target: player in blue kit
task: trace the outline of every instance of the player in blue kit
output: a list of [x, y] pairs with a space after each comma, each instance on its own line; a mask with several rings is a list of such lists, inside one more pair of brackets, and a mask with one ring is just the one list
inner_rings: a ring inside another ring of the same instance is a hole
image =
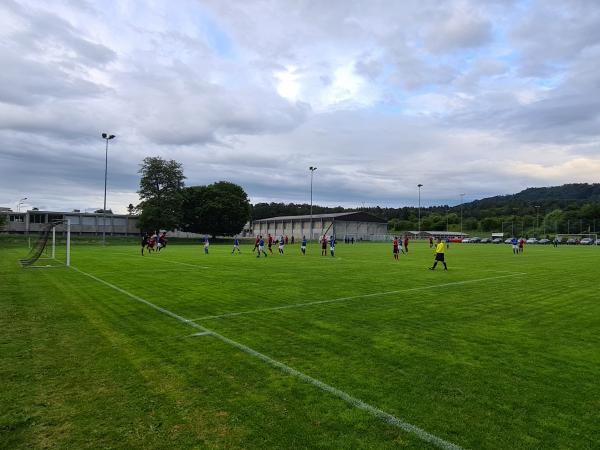
[[305, 236], [303, 236], [301, 244], [301, 251], [304, 256], [306, 253], [307, 240]]
[[240, 253], [241, 255], [241, 251], [239, 245], [239, 241], [237, 237], [235, 237], [234, 240], [233, 244], [233, 248], [231, 254], [234, 254], [235, 250], [237, 250], [239, 255]]
[[285, 240], [283, 234], [280, 238], [279, 243], [279, 254], [282, 255], [284, 254], [284, 250]]
[[332, 234], [332, 236], [330, 236], [330, 254], [333, 258], [334, 257], [335, 245], [335, 238]]
[[267, 257], [267, 254], [265, 250], [264, 249], [264, 240], [262, 236], [261, 235], [258, 244], [258, 252], [257, 257], [258, 259], [261, 255], [261, 253], [264, 254], [265, 257]]

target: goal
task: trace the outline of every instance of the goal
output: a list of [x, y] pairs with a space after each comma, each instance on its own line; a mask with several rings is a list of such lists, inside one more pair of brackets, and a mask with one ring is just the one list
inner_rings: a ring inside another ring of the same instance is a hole
[[[36, 243], [25, 258], [20, 259], [21, 266], [28, 268], [42, 268], [57, 267], [57, 262], [66, 266], [70, 266], [70, 219], [63, 220], [55, 220], [45, 225], [42, 229]], [[57, 242], [56, 233], [57, 229], [66, 236], [65, 247], [64, 260], [57, 258]], [[49, 264], [35, 265], [39, 261], [45, 261], [49, 262]], [[48, 241], [50, 241], [50, 248], [48, 248]]]

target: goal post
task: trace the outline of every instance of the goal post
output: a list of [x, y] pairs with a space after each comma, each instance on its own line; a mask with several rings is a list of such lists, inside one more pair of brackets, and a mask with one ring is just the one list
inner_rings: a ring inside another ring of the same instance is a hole
[[[38, 240], [30, 250], [27, 256], [20, 260], [22, 267], [33, 268], [42, 268], [57, 267], [57, 264], [35, 265], [37, 261], [51, 261], [63, 264], [68, 267], [70, 266], [70, 249], [71, 245], [70, 232], [70, 219], [62, 219], [53, 221], [45, 225], [40, 232]], [[65, 247], [65, 257], [63, 262], [57, 258], [57, 246], [56, 229], [60, 226], [64, 227], [64, 230], [58, 230], [63, 232], [66, 238]], [[48, 242], [51, 238], [49, 256], [43, 256], [43, 254], [48, 255]]]

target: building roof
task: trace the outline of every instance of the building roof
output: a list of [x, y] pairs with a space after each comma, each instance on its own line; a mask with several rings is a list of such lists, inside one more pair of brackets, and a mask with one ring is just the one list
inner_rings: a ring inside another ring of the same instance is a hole
[[[323, 214], [312, 214], [312, 220], [331, 219], [342, 221], [376, 222], [379, 223], [387, 223], [387, 220], [375, 216], [369, 213], [361, 211], [356, 211], [352, 212], [331, 213]], [[260, 219], [254, 220], [253, 223], [260, 223], [277, 221], [300, 220], [310, 220], [311, 215], [298, 215], [294, 216], [282, 216]]]
[[[36, 210], [31, 210], [15, 212], [16, 211], [4, 211], [0, 210], [0, 212], [7, 212], [11, 215], [21, 215], [25, 216], [27, 214], [48, 214], [70, 216], [76, 215], [77, 216], [95, 216], [102, 217], [104, 213], [75, 212], [77, 211], [58, 211]], [[137, 215], [119, 214], [112, 214], [107, 212], [106, 216], [120, 217], [124, 217], [137, 218]]]
[[423, 234], [427, 234], [433, 236], [468, 236], [468, 234], [466, 233], [454, 231], [428, 231], [422, 230], [421, 232], [417, 231], [409, 231], [409, 233], [416, 235]]

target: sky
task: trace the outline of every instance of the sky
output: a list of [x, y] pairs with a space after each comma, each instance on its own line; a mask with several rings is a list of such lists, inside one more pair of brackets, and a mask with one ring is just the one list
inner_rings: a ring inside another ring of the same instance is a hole
[[310, 166], [314, 166], [313, 203], [332, 206], [416, 206], [421, 183], [421, 205], [458, 204], [462, 193], [465, 201], [537, 187], [574, 182], [599, 182], [600, 174], [600, 3], [596, 0], [446, 0], [361, 1], [243, 0], [139, 0], [97, 1], [75, 0], [1, 0], [0, 13], [0, 206], [25, 208], [61, 210], [101, 208], [103, 203], [105, 148], [102, 131], [117, 135], [109, 144], [107, 207], [123, 213], [129, 203], [138, 204], [139, 167], [145, 156], [157, 156], [182, 162], [188, 186], [227, 180], [243, 186], [252, 201], [310, 202]]

